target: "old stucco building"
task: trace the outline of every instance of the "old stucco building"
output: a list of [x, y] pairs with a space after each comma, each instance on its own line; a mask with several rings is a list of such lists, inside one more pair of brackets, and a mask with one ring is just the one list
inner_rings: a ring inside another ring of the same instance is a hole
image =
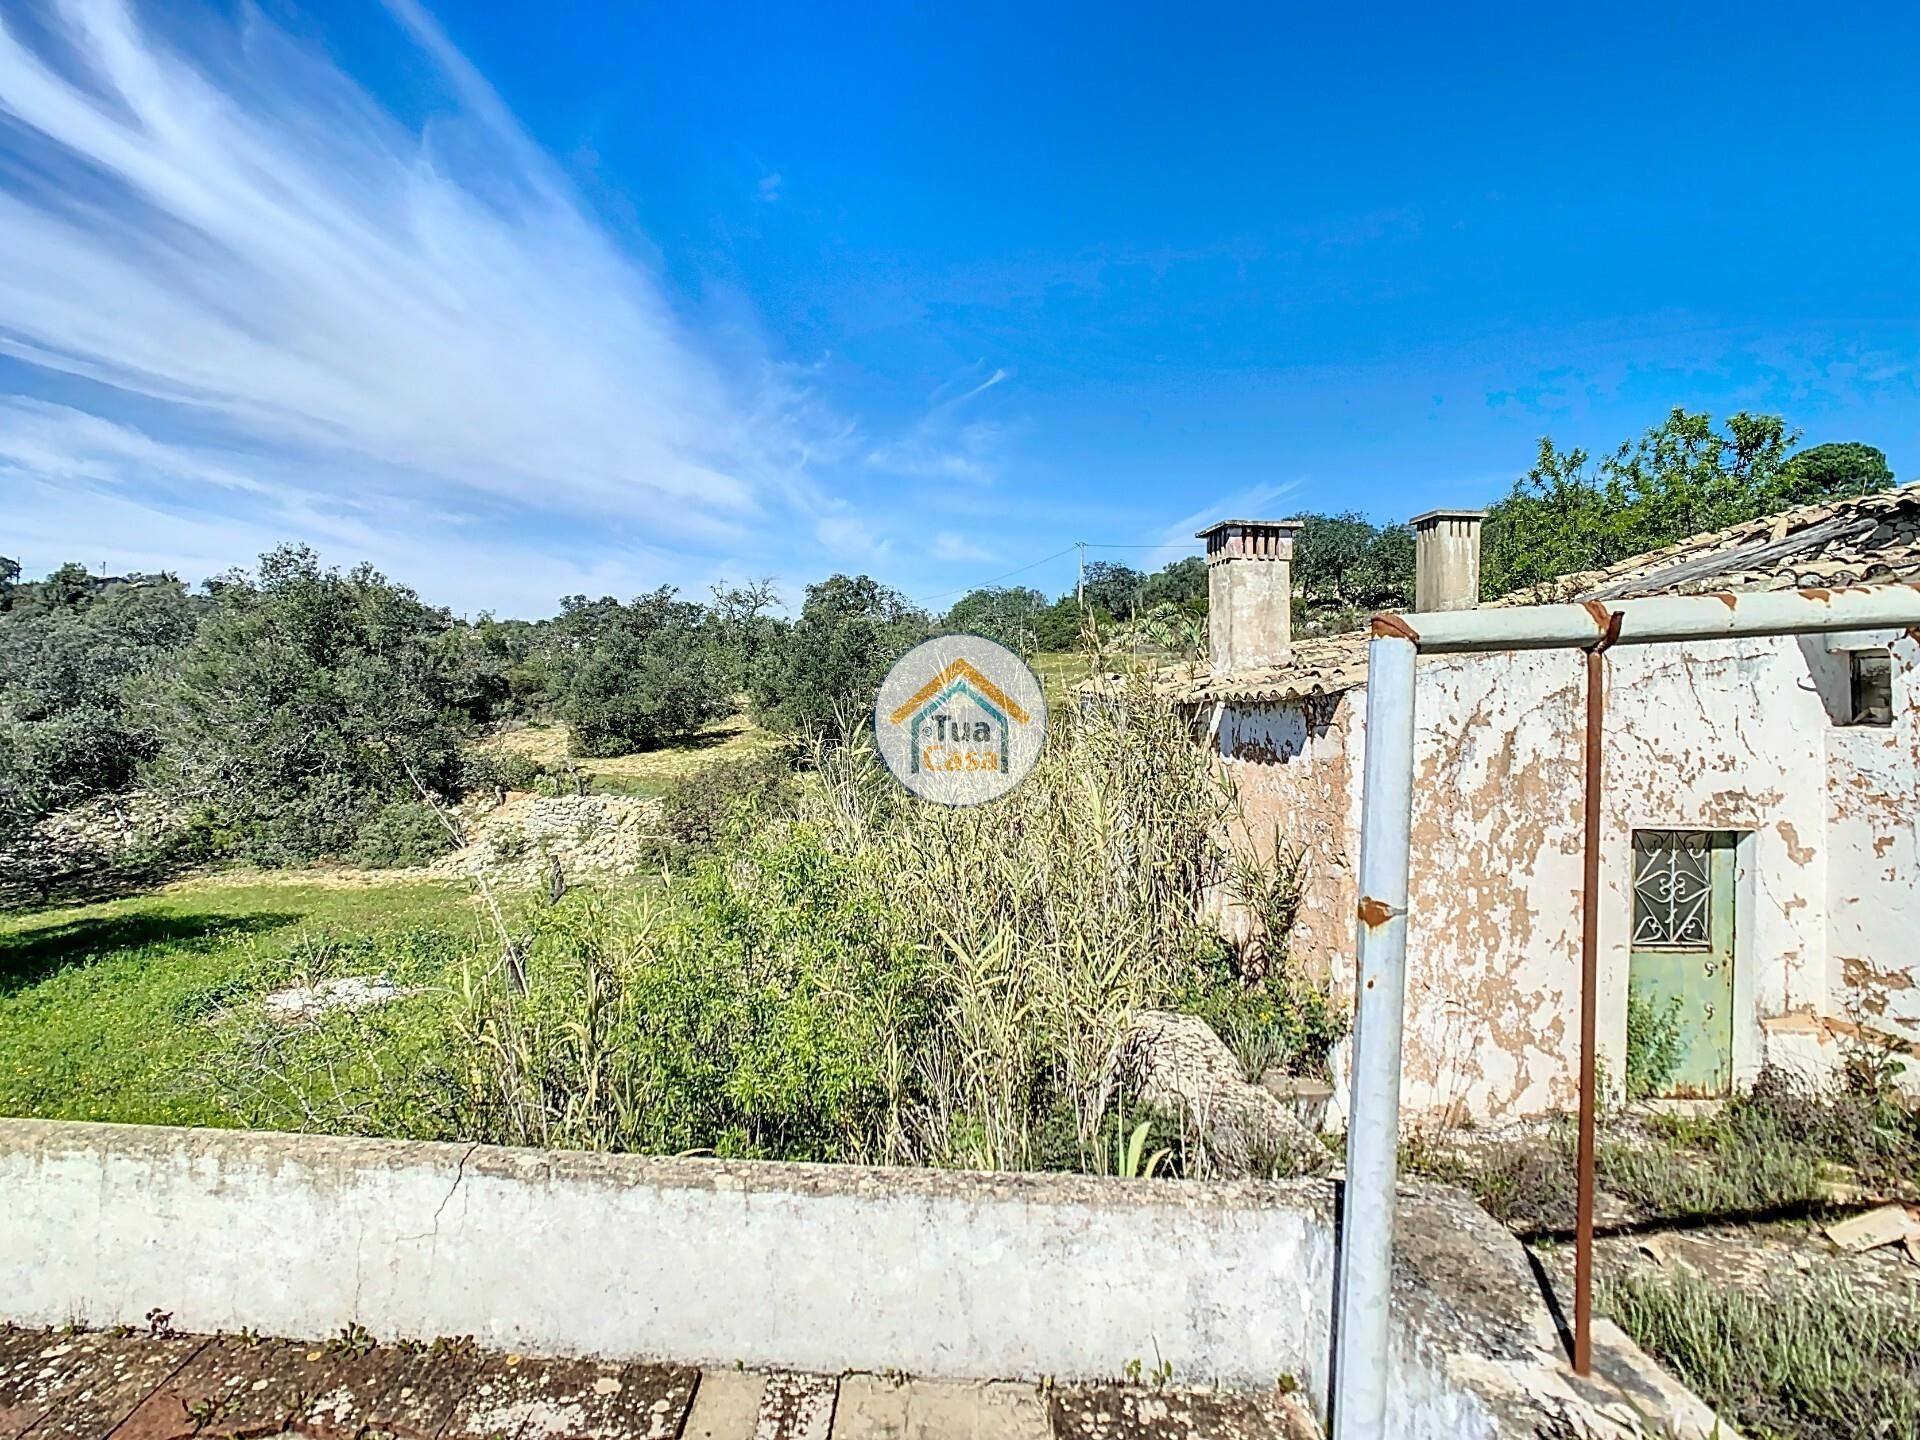
[[[1911, 1048], [1920, 1042], [1920, 634], [1880, 632], [1624, 648], [1609, 656], [1601, 868], [1599, 1040], [1606, 1074], [1623, 1075], [1629, 989], [1681, 1024], [1683, 1054], [1673, 1093], [1722, 1094], [1770, 1061], [1812, 1071], [1832, 1066], [1860, 1036]], [[1500, 1119], [1570, 1106], [1575, 1097], [1581, 897], [1583, 660], [1571, 652], [1422, 657], [1418, 673], [1404, 1103], [1411, 1115]], [[1293, 641], [1287, 631], [1292, 522], [1230, 521], [1207, 531], [1215, 633], [1208, 667], [1176, 685], [1237, 785], [1245, 811], [1240, 844], [1303, 844], [1312, 866], [1293, 954], [1351, 984], [1367, 644], [1362, 633]], [[1920, 580], [1920, 485], [1793, 512], [1689, 540], [1504, 604]], [[1460, 608], [1478, 603], [1478, 513], [1444, 510], [1417, 519], [1420, 609]]]

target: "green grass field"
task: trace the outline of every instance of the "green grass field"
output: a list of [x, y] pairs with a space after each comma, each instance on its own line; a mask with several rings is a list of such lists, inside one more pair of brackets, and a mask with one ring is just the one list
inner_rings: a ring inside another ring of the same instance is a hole
[[1028, 664], [1041, 682], [1049, 707], [1056, 707], [1063, 703], [1073, 686], [1088, 678], [1091, 673], [1090, 659], [1084, 651], [1064, 651], [1060, 652], [1040, 652], [1027, 657]]
[[[480, 931], [476, 904], [465, 887], [395, 882], [374, 875], [289, 873], [276, 877], [228, 874], [184, 881], [144, 895], [92, 904], [0, 913], [0, 1113], [14, 1116], [199, 1125], [234, 1123], [195, 1070], [209, 1044], [208, 1022], [232, 998], [256, 993], [308, 970], [341, 968], [328, 954], [344, 943], [363, 961], [354, 970], [429, 967], [433, 955], [448, 954]], [[428, 975], [399, 973], [395, 980], [418, 982]]]

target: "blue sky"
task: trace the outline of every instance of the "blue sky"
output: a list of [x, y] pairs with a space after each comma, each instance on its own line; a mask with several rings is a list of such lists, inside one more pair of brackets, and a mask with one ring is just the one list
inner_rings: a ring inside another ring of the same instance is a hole
[[1540, 434], [1601, 449], [1642, 430], [1672, 407], [1783, 412], [1812, 442], [1859, 438], [1884, 448], [1903, 479], [1920, 473], [1920, 125], [1906, 96], [1920, 59], [1920, 14], [1896, 6], [1399, 8], [481, 3], [212, 6], [62, 0], [0, 9], [0, 548], [36, 573], [66, 559], [202, 577], [293, 538], [344, 564], [366, 558], [455, 609], [548, 614], [559, 597], [773, 575], [789, 601], [830, 571], [867, 571], [922, 599], [1007, 575], [1055, 593], [1071, 580], [1073, 541], [1146, 547], [1092, 552], [1150, 567], [1186, 552], [1190, 530], [1219, 514], [1357, 508], [1382, 519], [1497, 497], [1528, 464]]

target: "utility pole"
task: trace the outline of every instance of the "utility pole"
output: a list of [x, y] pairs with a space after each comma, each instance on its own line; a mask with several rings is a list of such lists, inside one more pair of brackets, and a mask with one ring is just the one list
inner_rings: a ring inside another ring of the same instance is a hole
[[1078, 576], [1076, 590], [1076, 598], [1080, 609], [1084, 612], [1085, 552], [1088, 542], [1075, 542], [1078, 552]]

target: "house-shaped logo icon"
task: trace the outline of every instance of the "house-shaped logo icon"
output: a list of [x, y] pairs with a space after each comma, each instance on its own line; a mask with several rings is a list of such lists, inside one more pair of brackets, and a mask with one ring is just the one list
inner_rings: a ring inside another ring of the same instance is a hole
[[1045, 694], [1032, 670], [1013, 652], [981, 636], [945, 635], [916, 646], [894, 665], [880, 687], [874, 710], [875, 748], [895, 778], [916, 796], [946, 805], [974, 805], [1005, 795], [1031, 771], [1043, 748], [1047, 720]]
[[1003, 774], [1011, 773], [1010, 741], [1012, 724], [1028, 725], [1032, 719], [1027, 710], [963, 657], [950, 663], [887, 716], [891, 723], [907, 725], [910, 750], [909, 772], [916, 773], [924, 769], [980, 770], [987, 767], [985, 758], [993, 759], [992, 768]]

